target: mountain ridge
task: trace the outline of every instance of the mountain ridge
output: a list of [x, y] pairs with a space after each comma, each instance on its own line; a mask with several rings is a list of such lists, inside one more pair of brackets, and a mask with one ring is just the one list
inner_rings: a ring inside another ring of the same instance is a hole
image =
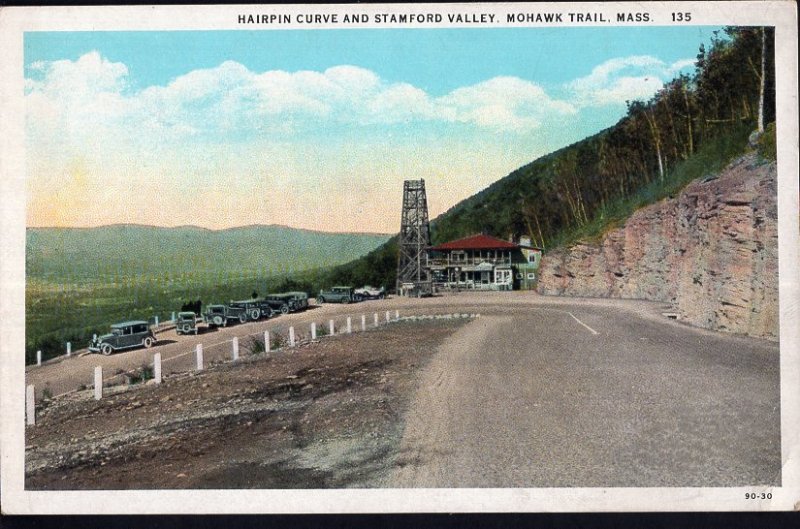
[[346, 231], [340, 232], [336, 231], [316, 230], [308, 228], [303, 228], [274, 223], [268, 224], [252, 224], [222, 228], [210, 228], [202, 226], [188, 224], [172, 226], [162, 226], [138, 223], [114, 223], [96, 226], [27, 226], [25, 231], [32, 230], [88, 230], [129, 227], [149, 229], [170, 230], [190, 229], [215, 233], [247, 229], [268, 228], [272, 228], [292, 230], [302, 232], [336, 235], [350, 235], [383, 236], [389, 237], [393, 234], [387, 233], [364, 231]]

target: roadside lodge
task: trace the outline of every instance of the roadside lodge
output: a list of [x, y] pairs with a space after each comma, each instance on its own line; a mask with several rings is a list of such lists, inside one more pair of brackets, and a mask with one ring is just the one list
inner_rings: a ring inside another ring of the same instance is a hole
[[484, 234], [480, 234], [444, 243], [427, 248], [427, 266], [434, 286], [439, 289], [515, 290], [529, 290], [535, 288], [538, 270], [542, 254], [542, 249], [531, 245], [529, 237], [520, 237], [519, 243], [501, 239]]

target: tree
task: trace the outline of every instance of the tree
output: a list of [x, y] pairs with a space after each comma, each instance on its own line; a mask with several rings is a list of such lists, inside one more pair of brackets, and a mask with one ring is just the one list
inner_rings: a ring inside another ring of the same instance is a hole
[[764, 128], [764, 106], [765, 90], [766, 68], [767, 45], [766, 32], [766, 28], [762, 27], [761, 30], [761, 67], [759, 79], [759, 96], [758, 119], [758, 132], [763, 134]]

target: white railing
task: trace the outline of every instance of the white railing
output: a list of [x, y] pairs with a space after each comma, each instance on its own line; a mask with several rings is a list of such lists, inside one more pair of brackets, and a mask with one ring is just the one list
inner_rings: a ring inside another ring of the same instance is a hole
[[[172, 357], [162, 359], [161, 353], [155, 353], [147, 367], [152, 369], [152, 374], [147, 377], [152, 377], [155, 384], [162, 384], [163, 378], [193, 371], [198, 372], [222, 363], [239, 361], [244, 356], [254, 357], [259, 355], [282, 354], [292, 354], [298, 346], [314, 342], [326, 336], [334, 336], [354, 333], [351, 316], [339, 327], [336, 320], [330, 320], [328, 333], [322, 333], [323, 326], [318, 327], [315, 321], [309, 325], [310, 334], [306, 334], [300, 328], [277, 326], [270, 331], [250, 333], [241, 337], [245, 339], [241, 345], [238, 337], [205, 347], [208, 357], [204, 358], [204, 347], [200, 343], [191, 349]], [[102, 366], [96, 366], [93, 370], [93, 384], [81, 388], [92, 389], [95, 400], [104, 399], [104, 389], [119, 386], [131, 387], [130, 376], [142, 376], [140, 370], [116, 373], [110, 376], [104, 376]], [[416, 321], [434, 319], [469, 319], [477, 317], [481, 314], [443, 314], [400, 316], [399, 310], [385, 312], [385, 321], [381, 321], [377, 312], [373, 314], [375, 328], [403, 321]], [[36, 425], [36, 388], [29, 384], [26, 388], [26, 425], [32, 426]], [[361, 315], [361, 332], [368, 331], [366, 315]], [[180, 364], [169, 367], [165, 364]]]

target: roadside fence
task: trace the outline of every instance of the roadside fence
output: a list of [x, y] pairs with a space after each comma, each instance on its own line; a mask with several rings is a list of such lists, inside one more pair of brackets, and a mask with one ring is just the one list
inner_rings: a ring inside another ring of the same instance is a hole
[[[102, 366], [95, 366], [91, 383], [84, 385], [86, 389], [92, 388], [95, 401], [104, 397], [104, 388], [119, 386], [129, 386], [142, 382], [161, 384], [166, 376], [184, 373], [200, 372], [209, 367], [220, 364], [239, 361], [243, 356], [254, 357], [273, 353], [290, 354], [299, 346], [317, 342], [321, 339], [336, 336], [353, 334], [352, 316], [348, 316], [339, 325], [335, 319], [329, 319], [327, 328], [315, 321], [306, 326], [277, 325], [271, 329], [249, 334], [206, 346], [201, 343], [196, 344], [194, 349], [163, 359], [161, 353], [155, 353], [152, 362], [144, 364], [138, 368], [126, 371], [120, 370], [109, 376], [104, 377]], [[446, 314], [401, 316], [397, 309], [392, 316], [390, 311], [385, 312], [385, 321], [381, 324], [378, 313], [373, 314], [374, 327], [367, 329], [367, 314], [360, 315], [361, 332], [403, 321], [419, 321], [439, 319], [469, 319], [479, 317], [481, 314]], [[26, 425], [35, 425], [36, 415], [35, 390], [34, 385], [27, 385], [26, 390]]]

